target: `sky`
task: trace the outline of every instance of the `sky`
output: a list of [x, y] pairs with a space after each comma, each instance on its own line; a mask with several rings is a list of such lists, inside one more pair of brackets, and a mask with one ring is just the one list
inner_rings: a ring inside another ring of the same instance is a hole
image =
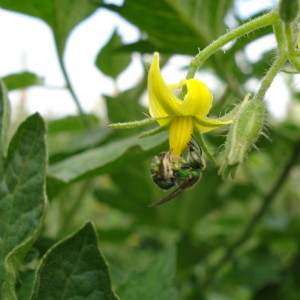
[[[49, 117], [61, 117], [72, 114], [76, 114], [77, 110], [71, 97], [67, 91], [63, 89], [64, 81], [57, 59], [52, 34], [48, 26], [43, 21], [24, 15], [0, 9], [0, 37], [2, 42], [0, 52], [0, 77], [25, 70], [35, 73], [45, 78], [46, 87], [33, 87], [26, 90], [26, 110], [30, 113], [37, 111]], [[89, 112], [95, 111], [100, 115], [104, 115], [104, 106], [100, 96], [106, 94], [112, 95], [116, 92], [116, 88], [121, 91], [130, 88], [136, 84], [142, 73], [142, 63], [137, 55], [133, 55], [133, 62], [119, 77], [116, 83], [104, 75], [95, 67], [94, 62], [98, 52], [108, 40], [116, 28], [126, 44], [138, 40], [139, 33], [137, 29], [114, 13], [104, 9], [100, 9], [76, 27], [68, 39], [65, 54], [66, 65], [71, 81], [83, 107], [84, 111]], [[275, 116], [283, 117], [289, 96], [287, 89], [283, 83], [282, 77], [278, 76], [267, 95], [269, 108]], [[190, 58], [185, 56], [174, 56], [162, 73], [168, 83], [176, 83], [187, 74], [181, 68], [189, 63]], [[246, 18], [253, 13], [265, 7], [273, 7], [277, 1], [273, 0], [239, 0], [236, 7], [241, 17]], [[264, 40], [248, 46], [246, 50], [250, 58], [254, 61], [258, 59], [262, 50], [266, 50], [275, 46], [275, 39], [269, 36]], [[218, 84], [211, 76], [201, 74], [201, 78], [213, 91]], [[14, 91], [9, 94], [12, 106], [17, 106], [20, 99], [20, 91]], [[258, 88], [259, 82], [254, 81], [249, 83], [249, 88], [253, 89]], [[123, 0], [112, 0], [111, 3], [120, 4]]]

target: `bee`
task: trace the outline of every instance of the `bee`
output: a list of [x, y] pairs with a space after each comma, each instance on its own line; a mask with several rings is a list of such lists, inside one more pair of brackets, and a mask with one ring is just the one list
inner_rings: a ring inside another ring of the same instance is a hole
[[174, 157], [171, 152], [163, 152], [154, 157], [151, 164], [151, 176], [153, 181], [162, 189], [167, 190], [176, 187], [170, 194], [163, 198], [149, 204], [150, 207], [154, 207], [169, 201], [187, 189], [191, 188], [193, 186], [201, 179], [202, 171], [205, 167], [205, 163], [202, 157], [202, 150], [198, 142], [194, 136], [192, 136], [194, 141], [190, 141], [188, 144], [189, 153], [187, 159], [180, 157]]

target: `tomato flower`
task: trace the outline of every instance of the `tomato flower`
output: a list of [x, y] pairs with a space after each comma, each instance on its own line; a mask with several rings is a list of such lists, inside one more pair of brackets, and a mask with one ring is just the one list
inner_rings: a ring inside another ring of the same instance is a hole
[[[159, 62], [159, 54], [156, 52], [153, 57], [148, 76], [148, 84], [149, 112], [152, 117], [145, 120], [126, 123], [120, 123], [108, 125], [112, 128], [134, 127], [143, 125], [155, 121], [159, 123], [160, 129], [169, 130], [169, 140], [170, 150], [174, 156], [181, 156], [182, 152], [187, 146], [191, 138], [193, 131], [196, 130], [200, 133], [204, 133], [219, 127], [232, 123], [232, 121], [222, 121], [207, 117], [212, 106], [213, 96], [207, 87], [202, 81], [195, 79], [186, 79], [182, 80], [177, 84], [167, 85], [161, 76]], [[182, 88], [186, 88], [186, 93], [183, 100], [175, 96], [180, 92]]]

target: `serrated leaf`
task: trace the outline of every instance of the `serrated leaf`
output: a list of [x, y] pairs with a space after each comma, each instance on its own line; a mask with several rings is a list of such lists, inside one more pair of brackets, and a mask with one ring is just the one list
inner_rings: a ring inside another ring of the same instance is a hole
[[103, 47], [97, 56], [95, 64], [103, 73], [115, 79], [116, 79], [119, 74], [128, 66], [131, 61], [131, 54], [127, 52], [121, 52], [119, 49], [123, 44], [120, 36], [115, 30], [107, 44]]
[[35, 85], [43, 85], [44, 83], [44, 78], [30, 72], [23, 72], [21, 73], [11, 74], [6, 76], [2, 78], [6, 85], [8, 90], [20, 89], [29, 87]]
[[97, 236], [93, 224], [88, 222], [76, 232], [62, 241], [53, 246], [45, 255], [42, 260], [37, 272], [33, 294], [30, 300], [50, 300], [54, 299], [69, 300], [81, 300], [115, 300], [119, 299], [114, 294], [111, 288], [111, 283], [108, 268], [99, 250]]
[[9, 126], [10, 118], [10, 108], [9, 101], [7, 95], [7, 90], [5, 84], [0, 79], [0, 175], [3, 171], [3, 156], [6, 152], [7, 144], [7, 134]]
[[113, 10], [148, 34], [149, 38], [149, 42], [155, 44], [156, 49], [171, 53], [195, 54], [202, 48], [221, 34], [225, 32], [225, 28], [223, 20], [228, 10], [232, 4], [232, 0], [217, 0], [213, 1], [191, 0], [175, 0], [171, 1], [167, 0], [158, 1], [136, 0], [126, 0], [122, 6], [104, 5]]
[[59, 55], [62, 56], [65, 46], [67, 38], [74, 27], [91, 14], [96, 8], [92, 1], [80, 0], [46, 0], [42, 1], [36, 0], [24, 0], [20, 1], [10, 0], [1, 0], [1, 7], [7, 9], [30, 15], [42, 19], [52, 28], [57, 46]]
[[8, 155], [4, 163], [3, 170], [0, 174], [0, 209], [1, 213], [0, 224], [0, 281], [1, 291], [4, 299], [16, 299], [15, 290], [15, 283], [19, 264], [22, 259], [40, 232], [44, 216], [46, 203], [45, 196], [46, 156], [45, 129], [45, 125], [43, 120], [39, 114], [34, 114], [21, 124], [15, 135], [10, 143], [8, 151]]
[[128, 282], [127, 282], [117, 290], [119, 295], [122, 300], [141, 300], [139, 299], [148, 300], [158, 299], [161, 300], [177, 300], [177, 293], [175, 289], [171, 286], [175, 274], [176, 262], [176, 251], [173, 247], [161, 252], [152, 262], [149, 266], [144, 272], [132, 274]]

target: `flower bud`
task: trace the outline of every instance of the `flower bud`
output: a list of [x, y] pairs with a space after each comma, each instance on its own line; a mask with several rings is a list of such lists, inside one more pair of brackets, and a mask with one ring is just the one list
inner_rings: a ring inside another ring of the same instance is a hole
[[234, 177], [237, 166], [243, 162], [247, 154], [253, 146], [260, 134], [262, 130], [264, 120], [265, 110], [264, 103], [258, 100], [252, 101], [247, 102], [247, 97], [243, 102], [244, 103], [236, 114], [228, 133], [222, 157], [222, 163], [219, 172], [225, 177], [231, 173], [232, 177]]
[[281, 0], [279, 6], [279, 13], [281, 20], [282, 20], [287, 23], [289, 23], [293, 22], [296, 18], [298, 14], [299, 8], [299, 0]]

